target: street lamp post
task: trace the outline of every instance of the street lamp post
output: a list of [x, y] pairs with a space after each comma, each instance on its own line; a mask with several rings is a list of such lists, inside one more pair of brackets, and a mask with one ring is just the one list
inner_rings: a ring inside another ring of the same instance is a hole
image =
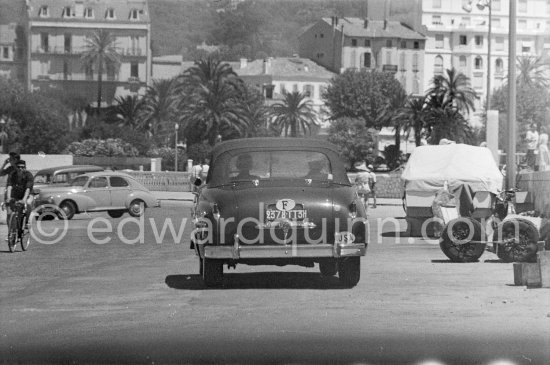
[[[483, 10], [487, 7], [489, 12], [488, 29], [488, 42], [487, 63], [487, 78], [486, 107], [486, 111], [490, 110], [490, 104], [491, 82], [491, 48], [492, 26], [492, 11], [491, 0], [479, 0], [476, 5], [479, 10]], [[469, 3], [464, 5], [463, 8], [468, 13], [472, 11], [472, 7], [471, 4], [474, 0], [470, 0]]]
[[175, 166], [174, 171], [177, 172], [178, 168], [178, 136], [179, 124], [177, 123], [175, 123]]
[[508, 71], [508, 114], [507, 119], [508, 135], [507, 158], [506, 162], [507, 170], [506, 176], [507, 184], [507, 188], [510, 189], [515, 187], [516, 164], [515, 157], [516, 147], [515, 143], [516, 135], [515, 129], [516, 121], [516, 46], [516, 0], [510, 0], [509, 21], [509, 48]]

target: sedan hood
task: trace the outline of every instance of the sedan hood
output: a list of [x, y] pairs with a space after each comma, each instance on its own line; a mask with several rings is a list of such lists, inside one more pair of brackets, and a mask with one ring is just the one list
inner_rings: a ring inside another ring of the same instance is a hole
[[34, 193], [38, 193], [44, 195], [51, 195], [63, 193], [72, 193], [81, 192], [83, 191], [83, 187], [79, 187], [63, 186], [55, 187], [46, 186], [46, 187], [33, 188]]

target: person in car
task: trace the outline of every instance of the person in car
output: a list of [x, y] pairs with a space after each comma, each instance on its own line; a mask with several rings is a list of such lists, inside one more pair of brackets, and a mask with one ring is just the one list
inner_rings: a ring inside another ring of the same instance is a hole
[[259, 179], [259, 177], [255, 175], [250, 174], [250, 171], [253, 165], [253, 160], [251, 154], [242, 154], [237, 157], [236, 166], [239, 171], [237, 175], [232, 178], [234, 180], [252, 180]]
[[308, 162], [309, 170], [309, 171], [307, 175], [306, 174], [306, 179], [319, 180], [326, 180], [328, 176], [325, 172], [323, 172], [324, 165], [323, 161], [315, 160]]

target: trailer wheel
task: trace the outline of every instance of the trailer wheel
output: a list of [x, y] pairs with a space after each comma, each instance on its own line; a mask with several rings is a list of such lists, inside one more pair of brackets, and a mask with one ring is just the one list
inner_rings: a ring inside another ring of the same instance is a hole
[[[466, 217], [460, 217], [450, 221], [443, 230], [440, 241], [440, 247], [444, 254], [453, 262], [476, 262], [483, 253], [487, 244], [478, 242], [482, 240], [481, 224], [476, 220]], [[469, 242], [471, 241], [479, 241], [477, 242]], [[469, 238], [470, 241], [465, 241]]]
[[495, 252], [500, 259], [505, 262], [536, 262], [537, 242], [539, 238], [539, 233], [534, 224], [526, 220], [520, 219], [510, 219], [500, 224], [494, 234], [493, 239]]

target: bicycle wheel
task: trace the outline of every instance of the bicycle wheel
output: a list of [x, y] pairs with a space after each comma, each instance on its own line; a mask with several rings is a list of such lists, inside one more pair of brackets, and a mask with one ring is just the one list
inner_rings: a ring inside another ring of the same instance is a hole
[[21, 234], [19, 238], [20, 246], [21, 244], [22, 251], [26, 251], [30, 243], [30, 234], [28, 226], [27, 227], [28, 222], [28, 218], [29, 217], [25, 216], [22, 222], [22, 225]]
[[8, 242], [8, 247], [10, 252], [12, 253], [15, 251], [15, 247], [17, 240], [17, 231], [18, 231], [16, 215], [17, 214], [13, 213], [10, 216], [9, 221]]

